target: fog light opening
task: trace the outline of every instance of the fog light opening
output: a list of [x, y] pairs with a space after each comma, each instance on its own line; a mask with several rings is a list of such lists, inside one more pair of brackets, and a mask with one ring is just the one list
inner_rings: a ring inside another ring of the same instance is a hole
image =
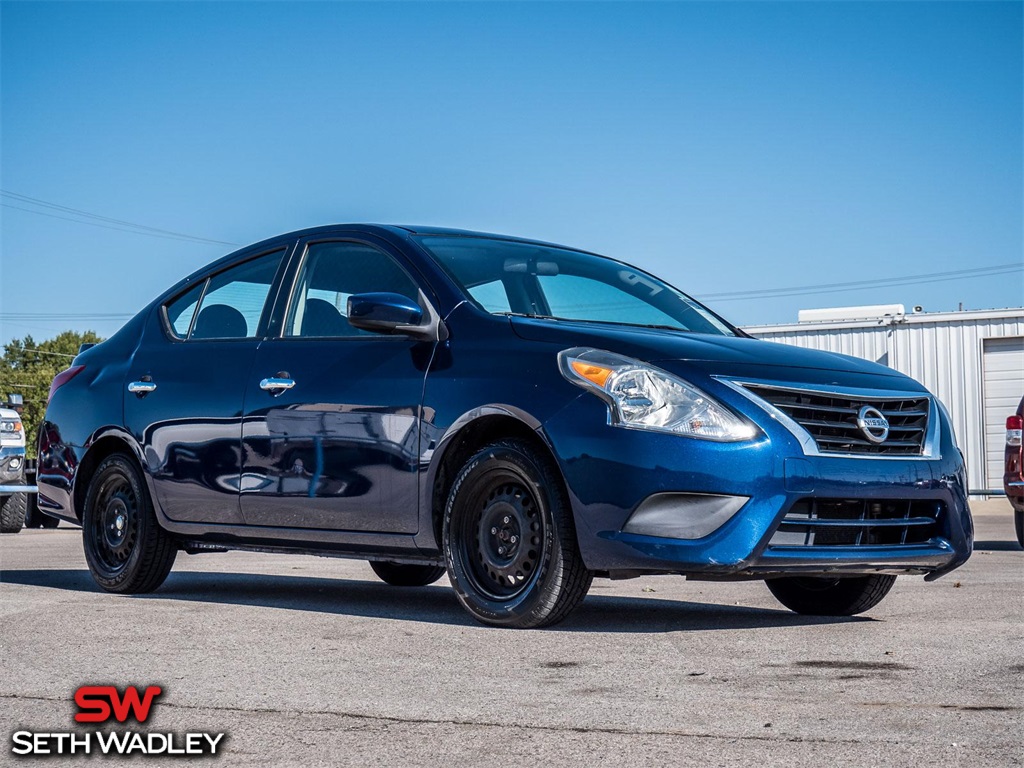
[[627, 521], [622, 530], [627, 533], [668, 538], [691, 540], [703, 538], [715, 532], [729, 521], [748, 501], [749, 497], [741, 496], [695, 493], [657, 493], [645, 499]]

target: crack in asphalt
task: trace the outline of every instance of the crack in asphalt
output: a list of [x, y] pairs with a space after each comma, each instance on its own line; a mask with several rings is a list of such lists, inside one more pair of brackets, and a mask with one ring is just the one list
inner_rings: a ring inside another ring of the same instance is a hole
[[[273, 714], [307, 716], [328, 716], [389, 723], [416, 725], [449, 725], [466, 727], [516, 729], [561, 733], [570, 733], [710, 739], [736, 741], [789, 742], [858, 745], [864, 743], [856, 739], [832, 739], [816, 737], [755, 735], [730, 735], [681, 731], [637, 730], [604, 726], [587, 727], [581, 726], [528, 724], [449, 719], [404, 717], [329, 710], [295, 710], [258, 707], [254, 708], [208, 705], [196, 705], [161, 701], [159, 705], [163, 708], [198, 711], [229, 712], [245, 714]], [[22, 700], [67, 703], [67, 698], [16, 694], [0, 694], [0, 700]]]

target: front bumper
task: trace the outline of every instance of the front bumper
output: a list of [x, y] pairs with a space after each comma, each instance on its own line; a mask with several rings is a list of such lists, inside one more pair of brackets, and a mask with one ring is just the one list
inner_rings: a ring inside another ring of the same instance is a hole
[[[792, 433], [776, 424], [757, 419], [765, 434], [746, 443], [719, 443], [610, 426], [604, 404], [594, 397], [580, 397], [543, 425], [543, 435], [553, 447], [569, 490], [581, 552], [589, 569], [612, 574], [646, 572], [681, 573], [695, 578], [738, 579], [785, 575], [925, 574], [934, 579], [966, 562], [973, 546], [973, 526], [967, 502], [962, 458], [944, 424], [936, 452], [931, 458], [879, 459], [806, 455]], [[878, 544], [868, 538], [856, 545], [782, 545], [772, 538], [789, 512], [813, 500], [934, 502], [937, 512], [927, 540]], [[631, 515], [653, 495], [676, 493], [747, 497], [747, 501], [715, 530], [695, 540], [628, 532]]]
[[25, 478], [26, 452], [24, 446], [0, 446], [0, 485], [25, 485]]

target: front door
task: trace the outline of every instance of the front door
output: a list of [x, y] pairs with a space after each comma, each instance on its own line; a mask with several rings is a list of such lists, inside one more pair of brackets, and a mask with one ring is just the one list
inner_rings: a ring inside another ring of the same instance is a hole
[[241, 502], [243, 516], [247, 525], [371, 532], [414, 533], [418, 530], [418, 479], [421, 402], [425, 375], [433, 343], [376, 334], [354, 328], [347, 320], [347, 298], [356, 293], [387, 291], [416, 298], [419, 287], [394, 256], [366, 243], [350, 241], [311, 242], [305, 252], [279, 338], [264, 341], [257, 352], [245, 392]]

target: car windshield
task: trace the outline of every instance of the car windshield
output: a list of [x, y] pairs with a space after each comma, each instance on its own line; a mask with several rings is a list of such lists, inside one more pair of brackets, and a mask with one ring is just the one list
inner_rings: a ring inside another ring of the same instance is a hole
[[481, 237], [426, 235], [416, 238], [439, 262], [476, 304], [491, 313], [664, 328], [699, 333], [734, 336], [735, 330], [700, 304], [654, 276], [618, 261], [568, 249]]

